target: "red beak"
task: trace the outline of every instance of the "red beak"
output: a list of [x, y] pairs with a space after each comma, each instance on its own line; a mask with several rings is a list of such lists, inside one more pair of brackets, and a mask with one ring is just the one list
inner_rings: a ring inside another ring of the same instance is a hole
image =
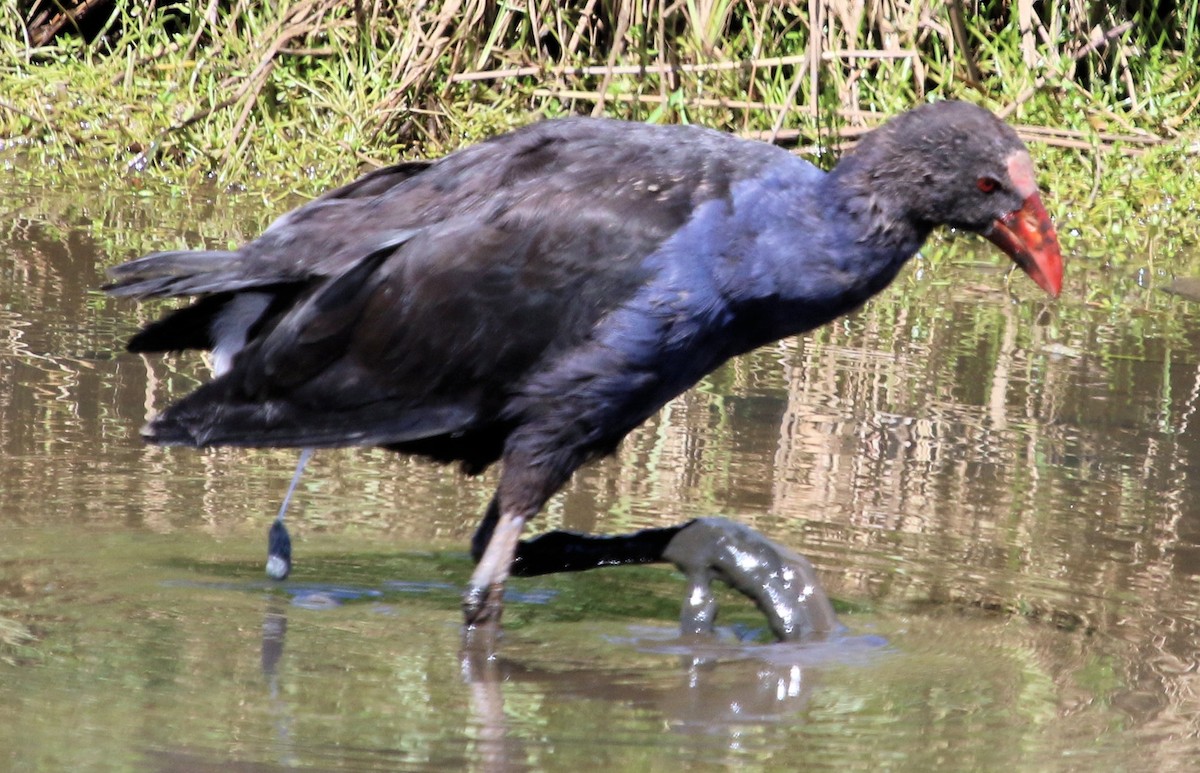
[[1036, 192], [1026, 198], [1021, 208], [996, 220], [983, 234], [1003, 251], [1041, 287], [1054, 297], [1059, 297], [1062, 285], [1063, 265], [1061, 251], [1054, 227]]

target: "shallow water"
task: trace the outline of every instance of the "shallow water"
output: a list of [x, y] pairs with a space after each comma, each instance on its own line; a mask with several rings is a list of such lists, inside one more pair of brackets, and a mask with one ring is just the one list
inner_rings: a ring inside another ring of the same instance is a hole
[[[618, 457], [588, 468], [552, 503], [537, 525], [612, 533], [717, 513], [734, 518], [811, 557], [841, 608], [845, 637], [817, 646], [765, 645], [762, 621], [744, 604], [726, 597], [721, 639], [702, 646], [675, 638], [682, 579], [667, 569], [615, 570], [514, 582], [498, 657], [484, 661], [460, 650], [458, 591], [471, 570], [464, 548], [493, 482], [373, 451], [319, 452], [301, 484], [291, 522], [297, 561], [291, 581], [275, 586], [262, 576], [266, 528], [289, 479], [296, 452], [163, 450], [141, 446], [136, 427], [204, 374], [194, 357], [147, 359], [118, 353], [118, 343], [155, 310], [100, 296], [103, 268], [152, 248], [237, 242], [293, 202], [130, 187], [130, 191], [0, 189], [0, 588], [0, 767], [15, 770], [517, 770], [900, 769], [1189, 770], [1200, 752], [1200, 512], [1193, 463], [1200, 448], [1200, 306], [1156, 288], [1170, 271], [1116, 272], [1076, 255], [1061, 301], [1047, 304], [1022, 276], [1007, 284], [990, 249], [960, 250], [949, 266], [917, 262], [889, 291], [851, 319], [731, 362], [631, 436]], [[1099, 286], [1102, 303], [1080, 300]]]

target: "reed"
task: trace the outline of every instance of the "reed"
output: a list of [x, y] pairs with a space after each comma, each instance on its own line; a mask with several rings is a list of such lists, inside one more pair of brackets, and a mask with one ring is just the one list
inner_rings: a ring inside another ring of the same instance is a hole
[[796, 146], [824, 159], [883, 118], [922, 100], [953, 97], [975, 100], [1007, 116], [1030, 141], [1078, 155], [1081, 189], [1093, 188], [1095, 154], [1141, 154], [1160, 145], [1193, 155], [1200, 93], [1200, 0], [1048, 3], [1019, 0], [811, 0], [801, 3], [764, 3], [733, 0], [528, 0], [498, 3], [485, 0], [150, 0], [142, 4], [103, 0], [0, 0], [0, 141], [60, 167], [101, 165], [173, 175], [204, 171], [233, 184], [260, 172], [318, 186], [344, 174], [348, 156], [370, 165], [403, 156], [435, 154], [539, 116], [591, 114], [661, 122], [699, 122]]

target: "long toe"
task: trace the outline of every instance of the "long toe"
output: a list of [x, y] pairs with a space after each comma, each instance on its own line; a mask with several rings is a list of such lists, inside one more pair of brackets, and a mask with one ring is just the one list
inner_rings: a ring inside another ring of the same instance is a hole
[[806, 558], [773, 542], [749, 527], [721, 518], [700, 518], [686, 525], [669, 543], [662, 555], [689, 577], [689, 597], [685, 601], [681, 620], [682, 630], [702, 630], [701, 625], [711, 626], [716, 614], [716, 603], [707, 587], [713, 579], [718, 579], [752, 600], [763, 614], [776, 637], [783, 641], [813, 640], [823, 638], [839, 627], [835, 614], [811, 564]]

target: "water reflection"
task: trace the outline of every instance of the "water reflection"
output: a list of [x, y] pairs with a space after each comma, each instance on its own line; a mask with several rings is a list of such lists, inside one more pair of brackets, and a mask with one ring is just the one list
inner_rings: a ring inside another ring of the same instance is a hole
[[285, 648], [288, 621], [286, 604], [277, 596], [270, 596], [262, 625], [261, 668], [266, 685], [269, 710], [274, 719], [277, 747], [277, 760], [281, 767], [295, 767], [299, 761], [292, 749], [292, 716], [281, 689], [279, 667]]
[[557, 701], [607, 702], [652, 716], [673, 734], [702, 737], [709, 750], [737, 748], [742, 730], [759, 724], [783, 721], [805, 710], [817, 685], [817, 668], [809, 666], [824, 659], [844, 659], [844, 645], [779, 645], [769, 648], [683, 642], [664, 644], [665, 630], [648, 631], [648, 638], [625, 643], [647, 651], [679, 652], [677, 664], [661, 663], [652, 679], [642, 670], [614, 667], [565, 669], [526, 660], [519, 654], [489, 654], [481, 648], [466, 648], [461, 655], [463, 677], [470, 689], [472, 722], [480, 740], [477, 752], [482, 771], [526, 769], [530, 755], [520, 740], [524, 733], [514, 727], [516, 720], [505, 708], [505, 692], [519, 686], [552, 696]]
[[[715, 727], [705, 758], [768, 768], [771, 755], [851, 768], [896, 761], [933, 767], [946, 747], [970, 765], [1044, 767], [1065, 757], [1157, 769], [1183, 768], [1200, 750], [1200, 493], [1193, 469], [1200, 427], [1200, 316], [1191, 300], [1074, 262], [1061, 302], [1048, 306], [967, 259], [914, 272], [850, 320], [730, 363], [633, 434], [619, 456], [584, 471], [538, 520], [541, 527], [617, 533], [723, 512], [812, 558], [830, 591], [860, 610], [842, 617], [854, 632], [884, 635], [898, 653], [866, 664], [824, 663], [804, 670], [795, 702], [738, 726], [719, 718], [690, 721], [681, 707], [725, 712], [743, 682], [766, 696], [790, 692], [787, 667], [758, 684], [760, 664], [733, 658], [707, 670], [609, 639], [642, 624], [672, 630], [678, 579], [655, 601], [652, 574], [599, 575], [518, 587], [547, 603], [519, 605], [500, 659], [460, 670], [455, 590], [469, 566], [464, 549], [493, 484], [374, 451], [321, 452], [301, 484], [291, 522], [298, 557], [293, 582], [382, 588], [386, 598], [318, 609], [287, 606], [264, 624], [259, 590], [250, 609], [244, 591], [176, 582], [259, 581], [263, 533], [286, 487], [295, 452], [144, 448], [135, 433], [147, 415], [196, 383], [197, 362], [187, 357], [150, 361], [112, 351], [152, 310], [113, 302], [95, 293], [105, 266], [160, 247], [238, 242], [289, 203], [125, 193], [5, 189], [0, 209], [12, 213], [0, 235], [0, 728], [0, 744], [23, 767], [96, 763], [65, 729], [81, 727], [97, 751], [132, 765], [130, 749], [154, 749], [165, 769], [231, 763], [311, 767], [483, 767], [473, 750], [497, 727], [496, 760], [536, 767], [598, 764], [630, 769], [688, 763], [692, 740], [664, 741], [663, 727]], [[287, 615], [287, 645], [267, 670], [268, 639], [256, 640]], [[399, 546], [429, 551], [417, 574], [396, 576]], [[388, 581], [444, 583], [425, 595], [386, 587]], [[1180, 255], [1165, 272], [1198, 273]], [[1100, 302], [1084, 303], [1085, 288], [1104, 288]]]
[[[680, 636], [668, 626], [632, 626], [625, 637], [604, 636], [600, 645], [624, 654], [641, 653], [642, 664], [625, 666], [607, 657], [592, 661], [584, 651], [555, 648], [554, 654], [532, 653], [524, 642], [507, 647], [502, 637], [466, 638], [458, 652], [459, 676], [468, 698], [461, 767], [489, 772], [532, 769], [538, 755], [537, 744], [530, 744], [530, 718], [521, 705], [523, 695], [534, 692], [550, 704], [601, 703], [648, 718], [682, 739], [697, 737], [708, 752], [722, 755], [737, 750], [747, 729], [788, 720], [806, 709], [820, 682], [820, 668], [831, 664], [861, 666], [887, 654], [882, 637], [846, 637], [814, 644], [784, 644], [768, 647], [743, 642], [727, 629], [714, 636]], [[294, 707], [289, 699], [298, 666], [285, 663], [290, 611], [314, 609], [305, 600], [311, 595], [350, 599], [354, 589], [311, 587], [293, 593], [290, 602], [275, 594], [268, 597], [262, 625], [261, 668], [276, 737], [258, 753], [287, 768], [301, 760], [292, 737]], [[596, 728], [598, 743], [629, 744], [630, 739]], [[402, 757], [401, 751], [376, 749], [373, 755]], [[412, 583], [405, 592], [429, 590]], [[358, 596], [371, 597], [375, 592], [361, 591]]]

